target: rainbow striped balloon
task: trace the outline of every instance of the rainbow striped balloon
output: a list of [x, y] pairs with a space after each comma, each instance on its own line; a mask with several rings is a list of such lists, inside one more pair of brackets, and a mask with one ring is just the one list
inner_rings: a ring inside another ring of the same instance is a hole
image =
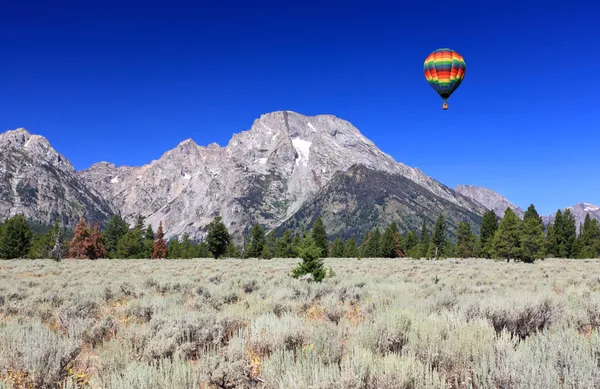
[[466, 65], [463, 57], [453, 50], [447, 48], [443, 48], [434, 51], [425, 59], [424, 66], [424, 75], [428, 82], [432, 87], [441, 97], [444, 101], [443, 108], [447, 110], [447, 100], [463, 81], [466, 71]]

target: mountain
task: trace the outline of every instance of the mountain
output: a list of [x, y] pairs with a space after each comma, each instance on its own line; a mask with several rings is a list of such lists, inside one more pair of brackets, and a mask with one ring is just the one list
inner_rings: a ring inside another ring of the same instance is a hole
[[429, 177], [419, 170], [397, 162], [364, 136], [350, 123], [331, 115], [305, 116], [289, 111], [280, 111], [263, 115], [255, 121], [250, 129], [234, 135], [225, 147], [214, 144], [200, 146], [189, 139], [163, 154], [160, 158], [140, 167], [117, 167], [104, 161], [78, 173], [88, 186], [100, 193], [128, 218], [140, 212], [155, 228], [161, 220], [169, 237], [187, 232], [193, 239], [202, 236], [204, 228], [214, 216], [220, 215], [231, 232], [240, 236], [256, 221], [271, 230], [289, 219], [323, 189], [337, 173], [347, 171], [352, 165], [361, 165], [374, 171], [387, 173], [394, 177], [404, 177], [408, 183], [419, 187], [419, 191], [443, 200], [450, 206], [465, 208], [465, 212], [481, 213], [484, 208]]
[[510, 202], [507, 198], [487, 188], [468, 185], [457, 185], [455, 191], [479, 203], [489, 210], [493, 210], [498, 217], [502, 218], [507, 208], [511, 208], [519, 218], [523, 218], [525, 212], [519, 207]]
[[362, 237], [364, 233], [376, 227], [385, 228], [390, 222], [395, 221], [401, 233], [420, 228], [424, 219], [431, 233], [436, 219], [441, 214], [445, 215], [450, 235], [454, 235], [459, 222], [465, 220], [469, 220], [478, 232], [485, 209], [476, 203], [467, 208], [443, 198], [401, 174], [372, 169], [362, 165], [354, 165], [344, 172], [338, 172], [315, 197], [312, 201], [306, 203], [290, 218], [283, 223], [278, 229], [281, 234], [287, 227], [295, 231], [308, 229], [318, 216], [322, 217], [328, 234], [332, 237], [340, 236], [346, 238], [352, 236]]
[[[573, 206], [561, 209], [562, 213], [568, 209], [571, 211], [574, 217], [578, 233], [580, 225], [584, 222], [587, 213], [591, 218], [600, 221], [600, 207], [587, 203], [579, 203]], [[543, 224], [553, 223], [555, 218], [556, 213], [548, 216], [542, 216]]]
[[[483, 205], [485, 208], [493, 210], [499, 217], [503, 217], [505, 209], [509, 207], [522, 219], [524, 215], [524, 211], [520, 208], [512, 203], [503, 196], [493, 191], [486, 188], [467, 185], [458, 185], [455, 189], [455, 191]], [[579, 227], [584, 221], [587, 213], [592, 218], [600, 221], [600, 207], [587, 203], [578, 203], [576, 205], [562, 209], [563, 213], [567, 208], [573, 213], [577, 228], [579, 232]], [[555, 213], [548, 216], [542, 216], [544, 225], [554, 221], [555, 217]]]
[[22, 212], [27, 217], [46, 224], [52, 224], [58, 219], [67, 227], [74, 227], [82, 214], [90, 222], [103, 225], [115, 210], [97, 193], [82, 181], [69, 161], [54, 150], [46, 138], [31, 134], [23, 128], [0, 133], [0, 218], [6, 218]]

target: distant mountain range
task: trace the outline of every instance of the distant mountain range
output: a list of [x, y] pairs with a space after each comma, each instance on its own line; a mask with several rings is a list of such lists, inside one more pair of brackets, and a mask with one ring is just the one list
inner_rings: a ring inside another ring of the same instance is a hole
[[[498, 194], [484, 188], [460, 186], [453, 190], [416, 169], [398, 162], [383, 152], [348, 122], [331, 115], [305, 116], [289, 111], [280, 111], [262, 115], [249, 130], [234, 134], [225, 148], [214, 143], [200, 147], [189, 138], [150, 163], [142, 166], [116, 166], [108, 162], [100, 162], [78, 173], [65, 157], [56, 152], [45, 138], [19, 129], [0, 134], [0, 218], [19, 213], [48, 224], [59, 218], [67, 227], [74, 227], [80, 215], [102, 225], [116, 212], [132, 222], [135, 215], [142, 214], [155, 229], [161, 221], [169, 238], [187, 233], [193, 238], [202, 238], [205, 226], [219, 214], [239, 242], [253, 223], [260, 223], [268, 229], [307, 228], [320, 214], [332, 236], [362, 235], [369, 229], [396, 221], [402, 231], [419, 227], [424, 219], [431, 229], [438, 214], [446, 214], [452, 232], [460, 220], [469, 220], [477, 230], [486, 209], [493, 209], [500, 217], [508, 206], [522, 216], [523, 211]], [[588, 205], [576, 209], [599, 216], [598, 208]]]
[[[478, 202], [487, 208], [493, 210], [499, 217], [503, 216], [505, 211], [509, 207], [522, 219], [524, 215], [524, 210], [515, 205], [503, 196], [486, 188], [467, 185], [458, 185], [455, 189], [457, 192]], [[579, 203], [570, 207], [562, 208], [561, 211], [570, 210], [574, 217], [578, 232], [580, 226], [584, 221], [587, 213], [592, 218], [600, 221], [600, 207], [587, 203]], [[546, 216], [542, 216], [542, 220], [545, 225], [554, 221], [556, 213]]]

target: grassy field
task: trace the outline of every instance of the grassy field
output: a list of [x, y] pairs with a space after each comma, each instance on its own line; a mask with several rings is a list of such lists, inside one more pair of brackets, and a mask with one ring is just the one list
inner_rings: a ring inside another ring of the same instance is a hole
[[40, 388], [304, 388], [600, 388], [600, 262], [591, 260], [546, 260], [531, 264], [497, 262], [483, 259], [430, 261], [374, 259], [327, 259], [336, 274], [319, 284], [293, 279], [287, 275], [298, 260], [113, 260], [52, 262], [41, 260], [0, 261], [0, 387]]

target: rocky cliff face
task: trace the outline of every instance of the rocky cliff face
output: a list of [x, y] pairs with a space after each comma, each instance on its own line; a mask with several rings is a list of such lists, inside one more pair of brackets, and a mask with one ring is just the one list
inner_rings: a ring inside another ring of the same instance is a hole
[[22, 128], [0, 134], [0, 218], [6, 218], [22, 212], [26, 217], [51, 225], [58, 218], [66, 227], [74, 227], [83, 215], [89, 222], [103, 224], [115, 211], [99, 194], [85, 185], [79, 178], [70, 162], [63, 156], [56, 152], [44, 137], [31, 134]]
[[251, 129], [234, 135], [226, 147], [213, 144], [203, 147], [188, 139], [149, 164], [139, 167], [119, 167], [106, 163], [97, 164], [78, 173], [83, 180], [110, 201], [127, 217], [140, 213], [156, 227], [161, 220], [169, 237], [187, 232], [193, 237], [201, 237], [203, 229], [214, 216], [221, 215], [231, 232], [240, 235], [253, 223], [258, 222], [272, 229], [289, 218], [324, 187], [336, 173], [348, 170], [352, 165], [359, 164], [373, 170], [401, 176], [448, 203], [476, 213], [481, 211], [482, 207], [427, 176], [420, 171], [397, 162], [380, 150], [347, 121], [328, 115], [310, 117], [287, 111], [265, 114], [255, 121]]
[[455, 189], [455, 191], [483, 205], [486, 209], [493, 210], [498, 217], [502, 218], [507, 208], [511, 208], [518, 217], [523, 218], [525, 212], [519, 207], [510, 202], [507, 198], [487, 188], [468, 185], [458, 185]]

